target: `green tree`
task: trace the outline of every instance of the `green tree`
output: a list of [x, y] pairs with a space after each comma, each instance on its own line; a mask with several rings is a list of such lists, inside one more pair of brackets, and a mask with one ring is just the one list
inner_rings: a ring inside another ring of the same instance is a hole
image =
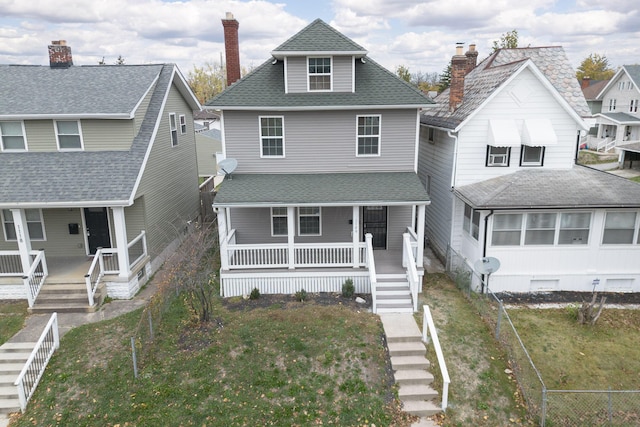
[[596, 53], [592, 53], [586, 58], [582, 62], [578, 68], [576, 74], [577, 79], [580, 81], [584, 78], [589, 78], [595, 80], [608, 80], [612, 78], [615, 72], [610, 66], [609, 62], [605, 55], [601, 55]]
[[502, 35], [499, 40], [493, 40], [493, 53], [499, 49], [504, 48], [518, 48], [518, 33], [516, 29], [503, 34]]
[[451, 65], [450, 62], [440, 75], [440, 79], [438, 87], [438, 92], [440, 93], [446, 89], [450, 86], [451, 74]]
[[412, 77], [408, 67], [407, 67], [403, 65], [400, 65], [396, 67], [396, 74], [403, 80], [409, 83], [411, 83], [411, 77]]
[[116, 60], [115, 65], [124, 65], [125, 63], [125, 59], [120, 54]]
[[200, 103], [204, 104], [207, 101], [224, 90], [226, 86], [226, 70], [220, 63], [211, 63], [207, 62], [201, 67], [194, 66], [194, 68], [187, 73], [187, 81], [192, 90]]

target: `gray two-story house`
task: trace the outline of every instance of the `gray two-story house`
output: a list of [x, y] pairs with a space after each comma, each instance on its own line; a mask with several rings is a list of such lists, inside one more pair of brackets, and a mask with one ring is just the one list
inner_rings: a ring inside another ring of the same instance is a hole
[[84, 306], [96, 305], [93, 297], [99, 284], [104, 282], [108, 296], [115, 298], [130, 298], [159, 266], [189, 222], [197, 219], [199, 203], [193, 112], [201, 108], [175, 64], [99, 66], [74, 66], [70, 48], [61, 40], [49, 45], [50, 66], [0, 65], [0, 221], [0, 299], [28, 299], [30, 306], [37, 305], [40, 290], [48, 284], [77, 285], [85, 292]]
[[[352, 280], [358, 293], [372, 293], [374, 309], [410, 310], [423, 274], [422, 261], [425, 207], [429, 204], [429, 196], [416, 174], [420, 110], [433, 104], [429, 98], [370, 59], [365, 49], [320, 20], [315, 21], [273, 50], [267, 61], [206, 104], [206, 108], [218, 110], [221, 114], [223, 150], [226, 164], [237, 167], [229, 172], [219, 189], [213, 205], [217, 211], [221, 252], [221, 291], [224, 296], [249, 294], [256, 287], [261, 293], [338, 292], [347, 280]], [[402, 291], [387, 291], [384, 281], [404, 287]]]

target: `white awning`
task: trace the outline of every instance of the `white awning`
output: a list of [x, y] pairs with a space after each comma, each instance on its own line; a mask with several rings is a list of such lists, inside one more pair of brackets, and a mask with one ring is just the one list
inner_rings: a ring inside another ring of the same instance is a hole
[[557, 136], [549, 119], [543, 119], [526, 119], [524, 124], [523, 131], [522, 144], [530, 146], [543, 146], [556, 145], [558, 141]]
[[491, 119], [489, 122], [489, 127], [488, 144], [495, 147], [516, 147], [521, 145], [521, 138], [515, 121], [506, 119]]

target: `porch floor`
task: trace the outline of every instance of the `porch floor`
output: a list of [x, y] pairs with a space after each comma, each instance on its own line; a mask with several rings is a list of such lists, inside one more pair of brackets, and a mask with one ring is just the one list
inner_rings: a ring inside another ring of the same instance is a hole
[[47, 264], [49, 275], [47, 278], [47, 283], [51, 284], [62, 283], [66, 284], [75, 283], [84, 283], [85, 281], [84, 276], [87, 274], [92, 262], [93, 258], [88, 256], [77, 256], [73, 257], [69, 256], [47, 256]]

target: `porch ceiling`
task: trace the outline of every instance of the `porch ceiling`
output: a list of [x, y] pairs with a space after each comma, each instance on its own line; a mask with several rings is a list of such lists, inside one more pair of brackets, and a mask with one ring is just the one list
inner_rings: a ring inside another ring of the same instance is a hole
[[241, 206], [277, 206], [324, 205], [328, 206], [345, 205], [425, 205], [430, 203], [428, 194], [415, 172], [389, 172], [387, 173], [346, 173], [324, 174], [233, 174], [230, 180], [227, 176], [220, 187], [214, 201], [214, 206], [222, 207]]

